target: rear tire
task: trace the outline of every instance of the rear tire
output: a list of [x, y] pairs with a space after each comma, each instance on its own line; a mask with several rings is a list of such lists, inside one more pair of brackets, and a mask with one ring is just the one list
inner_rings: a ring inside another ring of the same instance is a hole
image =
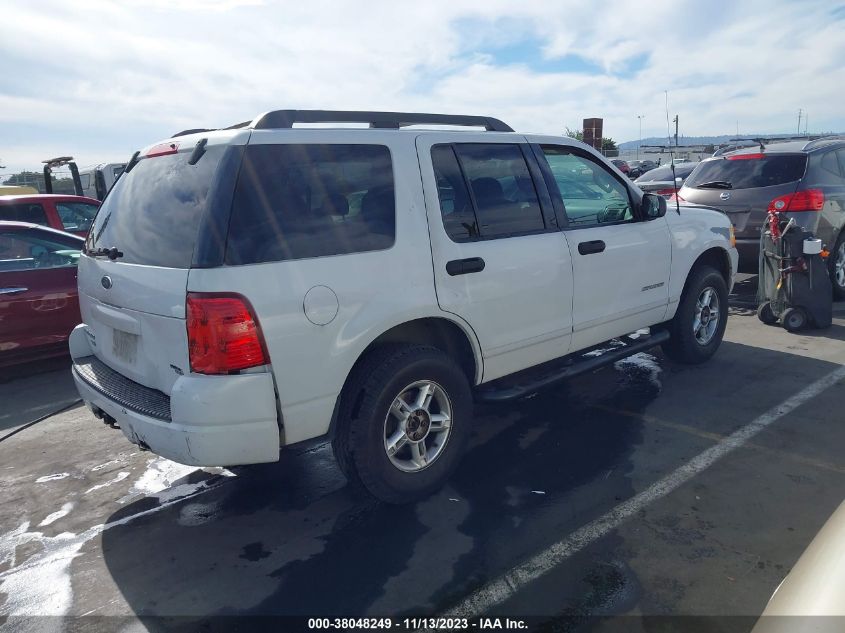
[[758, 319], [765, 324], [769, 325], [773, 325], [777, 323], [778, 319], [773, 312], [770, 302], [766, 302], [758, 306], [757, 313]]
[[833, 289], [834, 300], [845, 300], [845, 230], [843, 230], [838, 237], [834, 248], [830, 253], [828, 266]]
[[425, 497], [442, 487], [456, 467], [468, 444], [470, 434], [473, 403], [469, 381], [457, 363], [441, 350], [429, 346], [404, 344], [386, 346], [371, 353], [356, 370], [347, 388], [344, 400], [347, 404], [340, 411], [333, 449], [341, 469], [352, 482], [359, 482], [373, 496], [385, 502], [394, 504], [409, 503]]
[[670, 339], [662, 345], [664, 353], [672, 360], [687, 364], [698, 364], [704, 362], [713, 356], [721, 343], [725, 331], [728, 314], [728, 295], [726, 282], [720, 273], [710, 266], [702, 265], [694, 268], [691, 272], [675, 316], [668, 324]]
[[807, 326], [808, 318], [806, 313], [803, 309], [796, 307], [792, 307], [786, 309], [781, 316], [781, 323], [786, 330], [792, 333], [798, 332], [802, 330]]

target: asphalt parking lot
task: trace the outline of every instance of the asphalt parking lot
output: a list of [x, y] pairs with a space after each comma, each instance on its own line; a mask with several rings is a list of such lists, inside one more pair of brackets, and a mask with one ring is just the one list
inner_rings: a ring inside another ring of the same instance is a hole
[[[444, 613], [531, 616], [541, 630], [607, 630], [606, 616], [733, 616], [746, 631], [810, 540], [845, 497], [843, 401], [845, 397], [845, 305], [838, 304], [832, 329], [798, 335], [762, 325], [738, 296], [720, 353], [708, 364], [692, 367], [671, 364], [656, 349], [512, 405], [478, 408], [471, 449], [446, 489], [419, 504], [401, 507], [379, 506], [349, 489], [327, 446], [287, 451], [279, 464], [241, 469], [192, 469], [139, 451], [79, 405], [10, 436], [0, 443], [0, 623], [20, 631], [62, 625], [59, 620], [32, 616], [85, 616], [86, 630], [195, 629], [198, 620], [221, 615], [423, 616]], [[65, 359], [6, 373], [0, 387], [0, 438], [75, 398]], [[638, 630], [661, 630], [633, 617]], [[182, 616], [175, 619], [137, 619], [144, 616]]]

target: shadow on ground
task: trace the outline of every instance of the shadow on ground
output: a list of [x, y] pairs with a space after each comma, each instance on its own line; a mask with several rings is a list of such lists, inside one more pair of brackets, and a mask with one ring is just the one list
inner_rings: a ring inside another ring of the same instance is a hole
[[[405, 506], [387, 506], [370, 501], [345, 484], [326, 445], [298, 453], [290, 449], [276, 466], [242, 469], [207, 493], [104, 531], [101, 552], [111, 576], [134, 612], [153, 630], [195, 630], [199, 623], [214, 629], [213, 615], [306, 615], [339, 616], [433, 614], [458, 602], [466, 594], [634, 495], [648, 478], [655, 480], [701, 450], [686, 437], [677, 448], [667, 444], [644, 472], [635, 472], [634, 454], [642, 449], [644, 426], [638, 418], [660, 394], [661, 386], [653, 360], [602, 370], [513, 405], [478, 408], [472, 447], [446, 488], [425, 501]], [[520, 610], [558, 616], [547, 623], [576, 629], [596, 613], [626, 612], [643, 597], [639, 583], [626, 568], [618, 537], [611, 534], [576, 556], [565, 567], [538, 584]], [[762, 384], [771, 381], [755, 368], [783, 364], [791, 393], [834, 369], [833, 363], [756, 348], [726, 342], [712, 365], [687, 368], [667, 365], [663, 381], [696, 384], [701, 398], [724, 389], [725, 370], [744, 371]], [[114, 513], [109, 522], [155, 507], [155, 499], [142, 499]], [[776, 387], [761, 394], [760, 413], [783, 399]], [[665, 396], [684, 400], [682, 392]]]

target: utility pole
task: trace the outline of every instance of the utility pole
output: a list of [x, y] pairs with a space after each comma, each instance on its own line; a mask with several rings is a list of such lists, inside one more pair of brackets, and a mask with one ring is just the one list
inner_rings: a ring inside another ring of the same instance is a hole
[[806, 137], [808, 134], [808, 118], [809, 120], [808, 112], [805, 112], [805, 117], [804, 115], [805, 123], [805, 128], [804, 133]]
[[800, 136], [801, 128], [802, 112], [803, 112], [801, 108], [799, 108], [798, 115], [798, 130], [797, 132]]
[[639, 155], [642, 137], [642, 119], [645, 118], [645, 115], [637, 115], [637, 117], [639, 121], [639, 138], [637, 148], [637, 159], [639, 159]]
[[677, 150], [678, 144], [678, 133], [679, 121], [679, 117], [676, 113], [676, 115], [673, 120], [675, 124], [675, 132], [674, 134], [675, 146]]

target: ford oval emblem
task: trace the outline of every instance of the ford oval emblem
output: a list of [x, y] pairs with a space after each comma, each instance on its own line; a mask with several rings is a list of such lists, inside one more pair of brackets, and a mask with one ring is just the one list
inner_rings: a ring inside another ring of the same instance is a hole
[[720, 195], [720, 199], [725, 200], [729, 200], [731, 197], [731, 193], [726, 191], [727, 192], [722, 192]]
[[111, 278], [108, 276], [103, 276], [101, 280], [101, 284], [105, 289], [109, 289], [111, 288], [113, 284]]

